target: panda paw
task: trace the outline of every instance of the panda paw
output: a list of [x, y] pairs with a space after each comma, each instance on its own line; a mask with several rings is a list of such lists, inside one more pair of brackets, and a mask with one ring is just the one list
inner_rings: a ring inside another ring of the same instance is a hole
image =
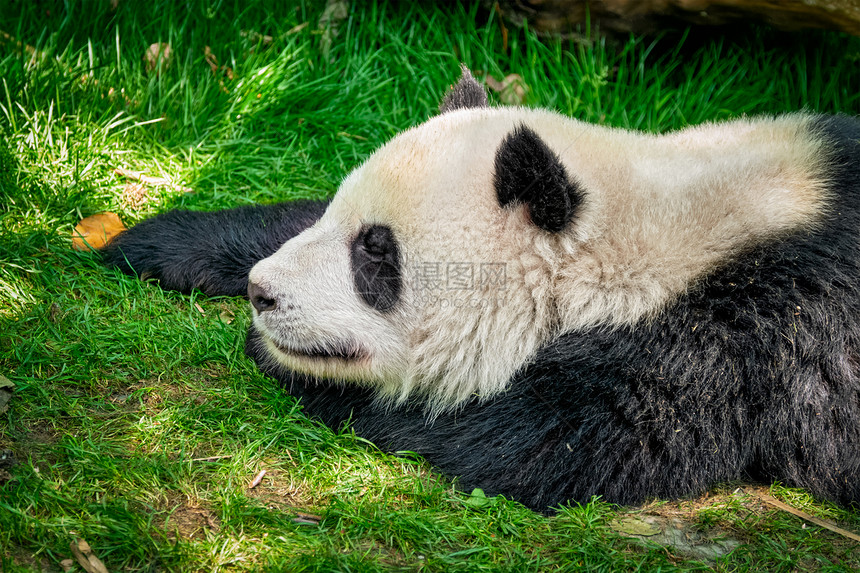
[[246, 296], [248, 275], [254, 264], [272, 254], [285, 242], [316, 222], [325, 210], [328, 202], [304, 200], [270, 205], [248, 206], [213, 212], [171, 211], [142, 222], [114, 238], [101, 252], [104, 263], [143, 279], [158, 279], [162, 288], [186, 292], [199, 289], [208, 295]]
[[157, 279], [164, 289], [187, 292], [197, 287], [208, 294], [244, 294], [246, 279], [238, 278], [238, 284], [229, 285], [224, 282], [235, 282], [236, 269], [214, 267], [212, 257], [216, 253], [218, 244], [222, 242], [218, 233], [205, 224], [205, 216], [210, 214], [184, 211], [172, 211], [142, 222], [117, 236], [101, 252], [104, 264], [120, 269], [123, 273], [136, 276], [142, 279]]

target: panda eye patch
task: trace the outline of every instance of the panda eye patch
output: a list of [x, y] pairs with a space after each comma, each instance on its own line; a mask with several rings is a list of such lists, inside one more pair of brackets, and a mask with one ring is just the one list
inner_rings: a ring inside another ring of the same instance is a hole
[[382, 225], [371, 225], [363, 228], [353, 240], [351, 247], [351, 261], [354, 285], [357, 293], [369, 306], [381, 312], [389, 311], [399, 299], [401, 288], [401, 274], [398, 244], [391, 229]]

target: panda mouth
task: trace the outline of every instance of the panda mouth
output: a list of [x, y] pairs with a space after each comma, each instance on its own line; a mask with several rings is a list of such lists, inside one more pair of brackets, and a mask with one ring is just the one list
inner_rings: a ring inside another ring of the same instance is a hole
[[278, 350], [287, 355], [322, 361], [334, 359], [352, 362], [365, 359], [367, 355], [363, 348], [356, 344], [345, 342], [341, 342], [330, 345], [314, 345], [298, 347], [284, 344], [270, 339], [272, 343]]

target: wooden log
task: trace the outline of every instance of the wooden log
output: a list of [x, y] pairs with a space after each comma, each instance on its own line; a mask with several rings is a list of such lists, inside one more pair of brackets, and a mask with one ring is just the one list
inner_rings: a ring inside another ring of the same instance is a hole
[[528, 24], [529, 28], [544, 34], [566, 34], [583, 30], [589, 17], [593, 29], [598, 28], [601, 32], [646, 34], [681, 25], [720, 26], [738, 22], [761, 22], [783, 30], [797, 30], [813, 28], [831, 29], [860, 36], [860, 4], [855, 0], [497, 0], [484, 0], [487, 6], [493, 8], [497, 6], [502, 16], [516, 25]]

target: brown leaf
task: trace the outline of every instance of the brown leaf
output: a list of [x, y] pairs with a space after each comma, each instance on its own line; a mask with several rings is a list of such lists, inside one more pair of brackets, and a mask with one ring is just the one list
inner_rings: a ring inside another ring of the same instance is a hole
[[72, 234], [72, 244], [74, 249], [84, 251], [92, 249], [99, 249], [103, 247], [113, 238], [122, 232], [127, 229], [116, 214], [111, 212], [105, 212], [82, 219], [75, 228]]
[[528, 89], [522, 77], [517, 74], [509, 74], [501, 81], [496, 80], [495, 78], [487, 74], [485, 80], [487, 86], [498, 93], [501, 102], [507, 105], [521, 105], [524, 103]]
[[209, 66], [213, 74], [217, 74], [218, 68], [219, 66], [217, 58], [211, 50], [210, 46], [204, 46], [204, 57], [206, 62]]
[[171, 46], [167, 43], [152, 43], [144, 54], [142, 58], [144, 62], [146, 71], [150, 73], [158, 70], [159, 65], [166, 70], [170, 65], [172, 58], [172, 51]]
[[0, 414], [5, 414], [9, 407], [9, 402], [12, 398], [12, 392], [4, 388], [0, 388]]
[[7, 378], [0, 373], [0, 415], [6, 412], [8, 408], [8, 403], [11, 399], [14, 388], [14, 384]]
[[339, 34], [341, 24], [346, 21], [349, 15], [349, 2], [346, 0], [328, 0], [325, 8], [319, 20], [318, 28], [324, 31], [320, 40], [320, 46], [323, 57], [328, 58], [333, 39]]
[[70, 548], [78, 563], [89, 573], [109, 573], [104, 565], [95, 554], [89, 545], [85, 540], [79, 538], [70, 544]]

